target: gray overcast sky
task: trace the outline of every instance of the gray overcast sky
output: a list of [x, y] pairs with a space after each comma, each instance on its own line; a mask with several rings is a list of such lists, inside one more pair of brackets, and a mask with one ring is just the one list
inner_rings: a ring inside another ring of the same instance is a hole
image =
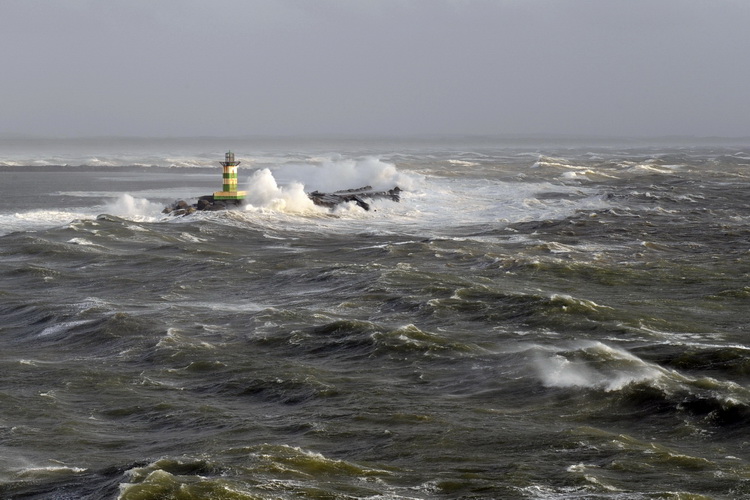
[[750, 0], [94, 0], [0, 0], [0, 135], [84, 136], [101, 135], [150, 136], [332, 134], [555, 134], [635, 136], [689, 135], [704, 136], [750, 136]]

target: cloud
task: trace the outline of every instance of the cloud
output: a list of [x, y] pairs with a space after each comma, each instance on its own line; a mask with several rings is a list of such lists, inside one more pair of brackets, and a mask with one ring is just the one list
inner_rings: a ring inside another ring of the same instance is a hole
[[4, 61], [5, 93], [10, 96], [0, 120], [0, 134], [79, 135], [414, 134], [495, 134], [540, 133], [635, 135], [750, 135], [747, 88], [750, 78], [744, 52], [749, 43], [750, 3], [730, 0], [707, 3], [666, 0], [651, 2], [520, 0], [385, 0], [374, 2], [327, 0], [110, 1], [72, 0], [65, 2], [6, 0], [0, 20], [0, 58]]

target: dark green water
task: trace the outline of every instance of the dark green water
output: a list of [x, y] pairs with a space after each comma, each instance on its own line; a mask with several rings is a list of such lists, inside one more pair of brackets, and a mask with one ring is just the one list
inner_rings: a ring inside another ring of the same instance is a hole
[[[750, 156], [739, 149], [515, 149], [467, 148], [381, 152], [377, 161], [354, 152], [321, 160], [319, 152], [294, 154], [240, 152], [240, 173], [258, 201], [250, 210], [167, 219], [159, 211], [172, 197], [207, 194], [220, 182], [220, 167], [0, 167], [0, 488], [1, 498], [114, 499], [418, 498], [681, 499], [750, 497], [750, 326], [750, 198], [747, 185]], [[373, 213], [346, 206], [332, 213], [301, 208], [292, 181], [334, 183], [349, 189], [350, 179], [408, 184], [401, 202], [377, 201]]]

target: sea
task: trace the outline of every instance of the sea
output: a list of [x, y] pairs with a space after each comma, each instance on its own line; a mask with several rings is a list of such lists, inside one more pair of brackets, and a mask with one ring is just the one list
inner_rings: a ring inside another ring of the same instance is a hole
[[[179, 500], [220, 499], [750, 499], [750, 140], [442, 137], [420, 138], [247, 138], [59, 139], [7, 138], [0, 140], [0, 499]], [[221, 190], [223, 156], [230, 149], [239, 161], [239, 187], [249, 193], [243, 209], [176, 216], [162, 213], [164, 206]], [[402, 189], [400, 201], [373, 199], [369, 212], [352, 202], [329, 208], [313, 205], [306, 193], [364, 187]]]

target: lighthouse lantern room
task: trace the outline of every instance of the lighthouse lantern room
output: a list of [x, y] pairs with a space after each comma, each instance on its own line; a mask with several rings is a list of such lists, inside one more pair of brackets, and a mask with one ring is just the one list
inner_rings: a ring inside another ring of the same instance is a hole
[[241, 200], [245, 198], [248, 192], [244, 191], [237, 191], [237, 166], [241, 163], [235, 160], [234, 152], [228, 151], [225, 155], [225, 161], [220, 162], [223, 168], [223, 178], [222, 191], [214, 192], [214, 200]]

